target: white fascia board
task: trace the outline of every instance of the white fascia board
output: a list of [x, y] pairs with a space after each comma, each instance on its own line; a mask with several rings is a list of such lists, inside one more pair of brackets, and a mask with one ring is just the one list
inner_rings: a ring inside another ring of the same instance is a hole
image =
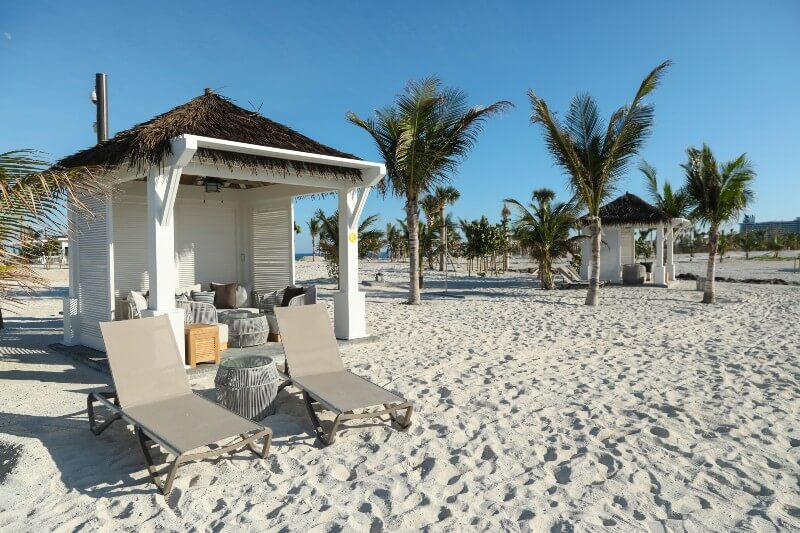
[[691, 221], [687, 219], [683, 218], [672, 218], [671, 223], [672, 227], [678, 229], [682, 229], [691, 226]]
[[255, 172], [245, 168], [237, 168], [231, 169], [225, 166], [220, 166], [208, 163], [201, 163], [195, 160], [189, 163], [184, 169], [184, 173], [192, 175], [215, 177], [225, 179], [307, 187], [310, 193], [329, 192], [360, 187], [362, 183], [322, 177], [314, 177], [306, 175], [299, 175], [289, 172], [285, 174], [280, 174], [264, 169], [259, 169]]
[[200, 136], [186, 134], [173, 139], [173, 142], [183, 139], [196, 147], [268, 157], [356, 169], [361, 170], [363, 186], [371, 186], [378, 182], [386, 173], [385, 164], [379, 163], [310, 153], [283, 149]]

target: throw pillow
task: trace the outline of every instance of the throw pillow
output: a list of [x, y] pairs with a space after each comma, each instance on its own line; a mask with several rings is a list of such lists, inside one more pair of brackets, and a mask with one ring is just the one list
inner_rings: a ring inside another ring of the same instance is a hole
[[214, 301], [214, 306], [218, 309], [233, 309], [237, 308], [236, 295], [238, 283], [222, 284], [211, 283], [211, 289], [215, 292]]
[[288, 286], [284, 291], [283, 298], [280, 307], [288, 307], [291, 300], [295, 297], [301, 295], [305, 293], [305, 289], [303, 287], [295, 286]]
[[131, 290], [128, 295], [127, 300], [133, 303], [136, 309], [137, 316], [139, 316], [143, 310], [147, 309], [148, 304], [145, 296], [142, 292], [136, 291]]
[[176, 298], [181, 295], [186, 295], [187, 299], [190, 299], [192, 291], [201, 291], [202, 289], [201, 284], [195, 284], [176, 288], [175, 292]]
[[236, 308], [244, 307], [248, 299], [248, 295], [247, 291], [244, 286], [238, 285], [236, 293]]
[[206, 303], [214, 305], [215, 291], [191, 291], [192, 300], [196, 302]]

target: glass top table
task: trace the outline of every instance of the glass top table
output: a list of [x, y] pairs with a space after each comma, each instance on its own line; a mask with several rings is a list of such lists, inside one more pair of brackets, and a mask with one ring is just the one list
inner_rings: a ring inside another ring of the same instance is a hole
[[222, 359], [220, 363], [220, 367], [235, 369], [241, 369], [254, 368], [274, 364], [274, 360], [272, 357], [263, 355], [247, 355], [243, 356], [239, 356]]

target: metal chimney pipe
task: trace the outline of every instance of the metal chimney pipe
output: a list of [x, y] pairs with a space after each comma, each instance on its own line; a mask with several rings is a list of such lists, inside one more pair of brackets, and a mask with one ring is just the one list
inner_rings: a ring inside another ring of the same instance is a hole
[[96, 76], [95, 88], [97, 100], [96, 102], [97, 112], [97, 119], [96, 123], [97, 139], [99, 143], [108, 139], [108, 111], [107, 88], [107, 75], [104, 73], [97, 73]]

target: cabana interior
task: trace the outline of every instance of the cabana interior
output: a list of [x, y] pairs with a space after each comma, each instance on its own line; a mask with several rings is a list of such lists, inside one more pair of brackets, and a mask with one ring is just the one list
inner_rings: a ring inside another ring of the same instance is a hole
[[[666, 286], [675, 279], [675, 269], [673, 255], [675, 237], [678, 232], [689, 224], [688, 220], [681, 218], [673, 218], [668, 214], [633, 194], [627, 193], [600, 207], [600, 215], [602, 227], [602, 240], [600, 252], [600, 280], [621, 285], [623, 266], [636, 263], [635, 231], [640, 230], [656, 229], [655, 253], [648, 283], [657, 286]], [[592, 259], [590, 239], [584, 239], [581, 244], [581, 265], [580, 274], [583, 279], [588, 279]], [[589, 236], [588, 218], [584, 216], [581, 221], [584, 225], [582, 233]]]
[[[70, 293], [64, 304], [65, 342], [104, 350], [98, 323], [114, 319], [114, 299], [126, 296], [130, 290], [149, 291], [148, 308], [142, 316], [169, 315], [179, 347], [183, 347], [183, 310], [175, 307], [176, 290], [189, 285], [237, 282], [249, 292], [276, 290], [294, 284], [294, 199], [300, 196], [329, 193], [339, 196], [340, 290], [334, 294], [334, 326], [338, 338], [351, 339], [367, 336], [365, 295], [358, 290], [358, 223], [370, 190], [386, 173], [382, 164], [363, 161], [320, 144], [209, 92], [186, 104], [60, 162], [61, 166], [104, 165], [115, 185], [111, 197], [85, 199], [95, 216], [80, 216], [70, 209]], [[158, 158], [132, 159], [139, 141], [155, 127], [159, 136]], [[205, 111], [206, 115], [194, 113], [189, 121], [179, 113], [190, 105]], [[122, 155], [109, 155], [120, 138], [127, 143]], [[227, 121], [228, 129], [208, 126], [221, 118]], [[186, 123], [174, 125], [170, 112]], [[198, 133], [218, 133], [230, 138], [212, 137]], [[223, 105], [224, 114], [209, 112]]]

